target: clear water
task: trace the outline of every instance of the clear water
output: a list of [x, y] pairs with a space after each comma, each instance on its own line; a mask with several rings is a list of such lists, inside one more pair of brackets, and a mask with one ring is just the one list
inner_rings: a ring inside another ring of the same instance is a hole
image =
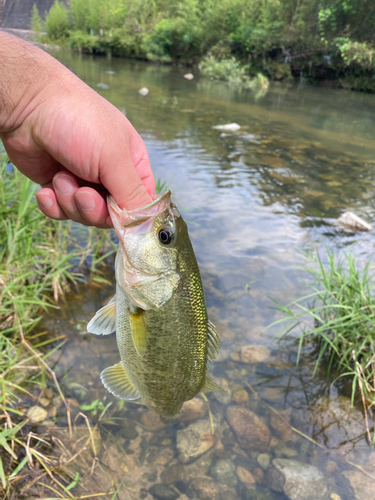
[[[224, 84], [201, 79], [184, 80], [184, 69], [113, 59], [80, 57], [60, 54], [60, 58], [87, 83], [124, 112], [145, 140], [156, 178], [169, 182], [176, 202], [188, 223], [191, 238], [202, 273], [210, 319], [216, 324], [222, 340], [222, 349], [218, 360], [209, 370], [225, 384], [232, 397], [230, 405], [243, 407], [255, 412], [270, 428], [274, 440], [265, 452], [271, 458], [290, 458], [316, 466], [323, 473], [328, 488], [325, 499], [335, 492], [343, 499], [354, 499], [353, 492], [343, 478], [342, 471], [349, 470], [375, 475], [361, 404], [351, 410], [349, 384], [341, 381], [332, 386], [322, 370], [312, 379], [314, 356], [306, 352], [299, 367], [295, 366], [297, 347], [292, 344], [281, 346], [272, 341], [276, 329], [265, 329], [277, 318], [269, 296], [286, 303], [305, 294], [305, 275], [295, 267], [306, 262], [302, 252], [328, 247], [338, 252], [354, 243], [352, 250], [362, 260], [372, 257], [375, 237], [373, 233], [350, 233], [338, 227], [335, 221], [343, 211], [351, 209], [370, 223], [375, 219], [373, 195], [375, 183], [375, 96], [327, 89], [313, 89], [300, 86], [273, 85], [267, 95], [257, 100], [250, 92], [240, 93]], [[257, 451], [239, 446], [226, 419], [227, 405], [211, 394], [207, 395], [215, 426], [215, 446], [191, 464], [181, 464], [176, 447], [176, 434], [191, 423], [179, 422], [156, 431], [145, 430], [147, 408], [128, 404], [119, 410], [117, 401], [104, 390], [99, 379], [100, 370], [119, 361], [114, 335], [100, 338], [82, 333], [87, 322], [113, 293], [113, 287], [85, 286], [69, 297], [59, 316], [46, 318], [44, 325], [53, 333], [64, 332], [69, 340], [54, 356], [57, 371], [64, 384], [79, 383], [87, 389], [77, 402], [87, 405], [96, 400], [113, 403], [100, 423], [103, 448], [93, 475], [85, 482], [89, 495], [110, 487], [109, 476], [120, 498], [152, 498], [148, 490], [155, 483], [165, 483], [178, 468], [181, 478], [170, 486], [182, 498], [286, 499], [284, 493], [270, 490], [266, 470], [262, 481]], [[238, 480], [235, 486], [213, 471], [219, 458], [251, 471], [258, 481], [248, 485]], [[241, 347], [250, 344], [267, 345], [271, 352], [269, 358], [258, 364], [239, 364], [236, 355]], [[271, 422], [274, 411], [283, 413], [297, 431], [279, 432]], [[212, 126], [234, 122], [242, 126], [238, 132], [224, 134]], [[212, 496], [193, 485], [196, 477], [208, 478]], [[57, 426], [63, 428], [67, 422], [62, 407], [57, 414]], [[136, 433], [126, 433], [130, 422], [136, 422]], [[114, 272], [109, 266], [106, 278], [114, 284]], [[142, 86], [150, 90], [146, 97], [137, 92]], [[108, 89], [97, 88], [98, 83], [109, 85]], [[80, 409], [73, 405], [73, 417]], [[98, 417], [91, 416], [92, 426]], [[217, 488], [213, 493], [212, 479]]]

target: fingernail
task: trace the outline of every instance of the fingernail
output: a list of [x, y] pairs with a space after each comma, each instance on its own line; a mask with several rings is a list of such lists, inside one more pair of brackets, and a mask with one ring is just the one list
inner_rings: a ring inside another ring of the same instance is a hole
[[95, 198], [94, 197], [91, 193], [85, 192], [78, 192], [76, 196], [77, 202], [81, 210], [85, 211], [89, 211], [93, 210], [96, 206]]
[[71, 178], [68, 176], [63, 174], [59, 174], [61, 175], [58, 175], [54, 178], [53, 185], [56, 191], [60, 194], [64, 195], [68, 195], [72, 193], [74, 189]]
[[53, 200], [48, 196], [41, 195], [37, 196], [37, 198], [38, 204], [41, 209], [47, 210], [51, 208], [53, 204]]

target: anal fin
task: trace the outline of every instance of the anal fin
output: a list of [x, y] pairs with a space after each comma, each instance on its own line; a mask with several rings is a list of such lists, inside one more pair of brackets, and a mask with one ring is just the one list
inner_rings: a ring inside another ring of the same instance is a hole
[[119, 398], [129, 401], [138, 402], [140, 396], [137, 390], [132, 383], [122, 363], [121, 362], [117, 364], [107, 368], [103, 370], [100, 376], [103, 384], [110, 393]]
[[107, 335], [115, 332], [116, 328], [116, 295], [114, 295], [107, 305], [97, 311], [94, 317], [90, 321], [87, 326], [87, 331], [94, 334], [99, 335]]

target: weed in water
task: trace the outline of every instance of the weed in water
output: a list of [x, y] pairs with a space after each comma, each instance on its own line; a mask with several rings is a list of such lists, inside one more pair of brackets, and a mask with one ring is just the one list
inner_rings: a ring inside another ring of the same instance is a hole
[[314, 373], [323, 362], [327, 363], [328, 373], [336, 373], [338, 377], [352, 377], [352, 402], [359, 391], [366, 410], [375, 406], [375, 283], [370, 260], [362, 268], [351, 253], [345, 253], [343, 257], [336, 258], [333, 252], [327, 251], [328, 263], [324, 265], [319, 254], [308, 256], [313, 266], [304, 269], [312, 278], [312, 292], [286, 306], [273, 299], [276, 305], [275, 309], [284, 316], [270, 326], [281, 324], [282, 328], [277, 335], [282, 338], [297, 328], [300, 328], [299, 338], [298, 361], [304, 346], [308, 344], [318, 346], [318, 352]]

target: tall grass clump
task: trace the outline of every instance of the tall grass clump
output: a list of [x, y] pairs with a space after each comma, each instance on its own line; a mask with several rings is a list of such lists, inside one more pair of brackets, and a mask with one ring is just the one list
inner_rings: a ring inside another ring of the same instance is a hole
[[[44, 355], [38, 348], [54, 342], [56, 350], [65, 335], [53, 340], [40, 340], [40, 334], [36, 335], [37, 340], [32, 341], [33, 330], [40, 320], [43, 312], [57, 307], [58, 300], [73, 284], [84, 280], [89, 270], [93, 270], [114, 249], [108, 231], [100, 232], [94, 228], [81, 228], [76, 224], [69, 221], [61, 222], [46, 218], [37, 208], [35, 193], [38, 187], [14, 168], [7, 160], [0, 142], [0, 488], [7, 492], [24, 466], [40, 459], [37, 451], [29, 453], [27, 439], [22, 430], [27, 420], [25, 410], [20, 409], [23, 396], [36, 402], [49, 377], [64, 401], [65, 400], [54, 373], [47, 363], [48, 352]], [[18, 452], [23, 447], [28, 459], [21, 458]], [[96, 277], [99, 282], [103, 280], [100, 275]], [[43, 460], [38, 464], [43, 470]]]
[[329, 374], [335, 374], [339, 377], [350, 377], [352, 381], [352, 402], [358, 392], [366, 408], [375, 409], [375, 278], [370, 260], [362, 268], [352, 254], [347, 252], [343, 257], [335, 257], [334, 252], [327, 252], [328, 262], [324, 265], [319, 254], [309, 256], [312, 267], [303, 268], [311, 278], [312, 292], [286, 306], [276, 301], [276, 310], [282, 314], [283, 318], [274, 323], [283, 325], [277, 336], [283, 337], [299, 328], [299, 339], [298, 360], [305, 345], [317, 347], [315, 370], [321, 365], [325, 366]]

